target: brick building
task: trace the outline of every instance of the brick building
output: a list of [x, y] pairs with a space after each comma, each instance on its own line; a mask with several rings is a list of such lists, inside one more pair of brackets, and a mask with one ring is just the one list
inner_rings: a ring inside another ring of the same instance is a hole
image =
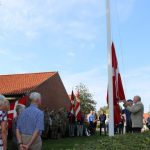
[[41, 73], [37, 73], [21, 74], [4, 75], [0, 75], [0, 93], [6, 96], [7, 97], [9, 101], [14, 101], [20, 98], [25, 95], [29, 95], [32, 92], [37, 92], [41, 93], [43, 101], [42, 100], [42, 104], [44, 107], [48, 107], [53, 110], [56, 109], [56, 110], [60, 108], [68, 106], [69, 98], [58, 72], [45, 72]]

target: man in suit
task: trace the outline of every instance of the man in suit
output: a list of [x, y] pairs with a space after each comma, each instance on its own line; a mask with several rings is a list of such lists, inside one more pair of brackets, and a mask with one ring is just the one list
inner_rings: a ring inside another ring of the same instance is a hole
[[125, 106], [127, 110], [131, 112], [131, 117], [132, 125], [133, 133], [140, 133], [142, 128], [143, 128], [143, 121], [144, 107], [141, 101], [141, 97], [139, 96], [135, 96], [133, 101], [134, 105], [132, 106], [127, 102], [125, 102], [124, 106]]

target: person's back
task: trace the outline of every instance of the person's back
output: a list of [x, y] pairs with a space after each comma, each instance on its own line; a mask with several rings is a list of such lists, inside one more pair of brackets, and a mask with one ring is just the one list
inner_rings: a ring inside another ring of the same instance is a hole
[[25, 106], [19, 105], [16, 106], [16, 110], [17, 116], [13, 119], [12, 123], [12, 127], [13, 139], [13, 148], [16, 149], [18, 145], [17, 140], [16, 134], [17, 122], [19, 115], [25, 110]]
[[29, 107], [24, 110], [24, 113], [23, 111], [19, 118], [18, 124], [20, 124], [21, 122], [22, 127], [18, 126], [18, 129], [19, 127], [21, 133], [23, 134], [32, 135], [38, 125], [38, 120], [39, 120], [41, 115], [43, 115], [43, 112], [36, 107], [35, 105], [31, 104]]
[[41, 103], [41, 95], [38, 93], [35, 92], [30, 94], [31, 104], [29, 107], [24, 110], [18, 118], [17, 125], [17, 134], [18, 144], [20, 147], [20, 149], [25, 149], [36, 150], [40, 150], [42, 149], [42, 145], [41, 134], [44, 129], [44, 115], [43, 111], [39, 110], [38, 107]]

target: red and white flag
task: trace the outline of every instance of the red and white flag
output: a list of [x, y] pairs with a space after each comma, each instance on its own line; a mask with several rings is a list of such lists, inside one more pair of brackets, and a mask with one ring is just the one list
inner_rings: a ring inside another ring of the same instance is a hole
[[121, 101], [125, 100], [125, 96], [121, 77], [119, 70], [117, 58], [115, 50], [114, 43], [112, 43], [112, 68], [114, 73], [113, 76], [113, 91], [114, 89], [113, 93], [114, 97], [116, 103]]
[[124, 100], [125, 100], [125, 96], [121, 77], [119, 70], [117, 58], [115, 48], [114, 43], [112, 43], [112, 63], [113, 77], [112, 75], [113, 81], [113, 92], [114, 108], [114, 122], [115, 124], [119, 124], [121, 121], [121, 115], [119, 103], [120, 102]]
[[29, 97], [25, 96], [16, 101], [10, 104], [10, 110], [8, 112], [8, 118], [9, 128], [13, 127], [12, 126], [12, 122], [13, 120], [16, 116], [16, 109], [17, 105], [21, 105], [25, 107], [27, 102], [28, 98]]
[[80, 94], [78, 90], [76, 97], [76, 101], [75, 110], [75, 114], [77, 121], [80, 121], [81, 119], [81, 111], [80, 98]]
[[75, 102], [76, 98], [73, 91], [72, 92], [70, 100], [70, 113], [74, 114], [75, 113], [74, 110]]

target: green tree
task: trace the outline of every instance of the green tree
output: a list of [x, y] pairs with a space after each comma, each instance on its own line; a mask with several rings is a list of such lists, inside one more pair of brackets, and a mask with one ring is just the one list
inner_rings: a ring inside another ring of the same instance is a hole
[[[98, 114], [99, 116], [101, 112], [104, 112], [105, 114], [109, 114], [109, 107], [107, 106], [103, 106], [102, 108], [101, 106], [98, 112]], [[120, 111], [122, 112], [122, 108], [123, 109], [121, 105], [120, 107]]]
[[108, 106], [103, 106], [102, 108], [101, 106], [98, 112], [98, 116], [100, 116], [101, 112], [104, 112], [105, 114], [109, 114], [109, 110]]
[[88, 114], [91, 110], [95, 111], [96, 109], [96, 102], [93, 98], [93, 96], [89, 91], [89, 90], [84, 84], [80, 83], [80, 84], [76, 86], [76, 91], [79, 91], [80, 95], [81, 106], [81, 110], [84, 114]]

